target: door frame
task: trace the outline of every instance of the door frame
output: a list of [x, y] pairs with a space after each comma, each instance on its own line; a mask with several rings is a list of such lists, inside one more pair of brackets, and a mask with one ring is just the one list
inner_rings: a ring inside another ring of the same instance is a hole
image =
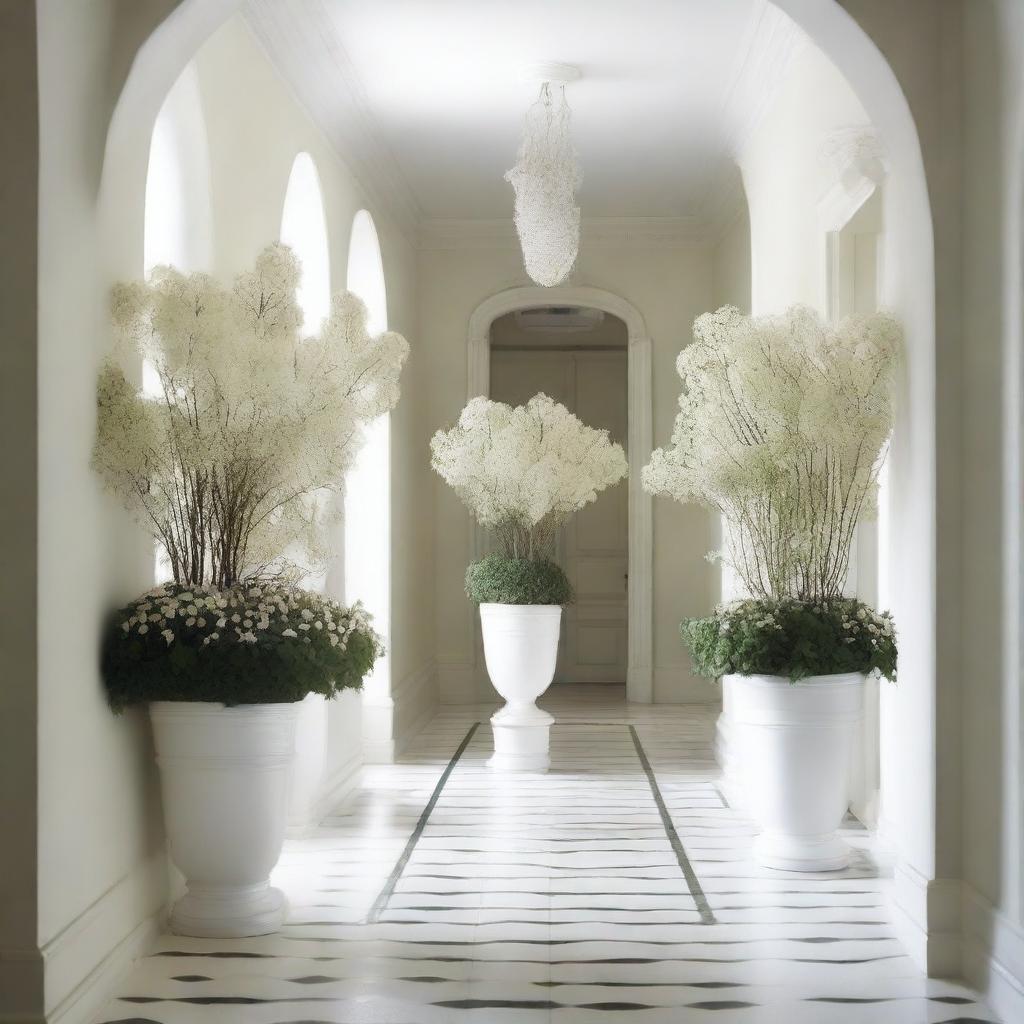
[[[630, 702], [653, 703], [653, 497], [642, 488], [641, 470], [650, 458], [653, 443], [652, 344], [642, 315], [635, 306], [614, 293], [588, 286], [524, 287], [509, 288], [492, 296], [478, 305], [469, 319], [467, 350], [467, 399], [490, 395], [490, 328], [495, 319], [517, 310], [554, 305], [592, 307], [619, 318], [626, 324], [628, 337], [627, 363], [628, 467], [628, 529], [627, 698]], [[470, 549], [474, 560], [483, 553], [483, 531], [471, 520]]]

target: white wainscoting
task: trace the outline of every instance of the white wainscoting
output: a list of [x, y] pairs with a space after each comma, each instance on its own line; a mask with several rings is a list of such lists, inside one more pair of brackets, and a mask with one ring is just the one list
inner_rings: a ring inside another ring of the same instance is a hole
[[400, 756], [408, 747], [412, 740], [434, 716], [439, 704], [437, 663], [431, 659], [405, 678], [393, 691], [394, 711], [394, 746], [396, 756]]
[[988, 1005], [1006, 1022], [1024, 1021], [1024, 928], [1012, 922], [994, 908], [985, 897], [972, 887], [964, 884], [962, 898], [963, 946], [963, 973], [968, 981], [986, 993]]
[[122, 977], [128, 973], [135, 961], [146, 953], [162, 930], [166, 911], [167, 873], [166, 860], [162, 852], [154, 855], [109, 889], [83, 912], [42, 947], [41, 954], [45, 969], [46, 1024], [90, 1024]]
[[954, 978], [961, 974], [961, 882], [953, 879], [928, 879], [906, 862], [900, 861], [895, 865], [892, 898], [893, 922], [897, 935], [919, 968], [931, 977]]

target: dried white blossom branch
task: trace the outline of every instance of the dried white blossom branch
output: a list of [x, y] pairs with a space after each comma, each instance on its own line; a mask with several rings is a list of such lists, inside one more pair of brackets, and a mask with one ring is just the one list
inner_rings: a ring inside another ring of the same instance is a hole
[[[367, 311], [361, 300], [349, 291], [337, 294], [317, 336], [301, 338], [297, 291], [301, 270], [290, 248], [274, 243], [261, 253], [253, 270], [240, 275], [228, 289], [206, 274], [183, 275], [172, 267], [156, 267], [148, 282], [118, 285], [112, 294], [116, 347], [100, 373], [98, 431], [92, 461], [108, 486], [165, 547], [176, 583], [229, 587], [248, 574], [297, 571], [284, 553], [301, 550], [309, 568], [327, 557], [326, 527], [331, 515], [328, 491], [338, 491], [361, 443], [363, 424], [393, 408], [399, 397], [399, 375], [409, 349], [405, 339], [392, 331], [372, 338], [366, 329]], [[155, 373], [160, 393], [143, 394], [130, 384], [125, 370], [141, 358]]]
[[731, 306], [699, 317], [694, 324], [695, 342], [681, 351], [676, 366], [684, 385], [670, 446], [655, 451], [642, 476], [646, 490], [684, 502], [697, 501], [723, 514], [726, 545], [719, 557], [731, 564], [752, 596], [822, 601], [843, 593], [857, 521], [876, 512], [878, 474], [892, 428], [894, 380], [901, 350], [902, 330], [893, 317], [879, 313], [826, 326], [814, 310], [797, 306], [780, 315], [750, 318]]
[[555, 531], [569, 516], [597, 498], [598, 492], [626, 477], [628, 466], [622, 446], [611, 442], [607, 431], [588, 427], [562, 405], [540, 393], [523, 406], [513, 407], [480, 397], [470, 401], [461, 414], [458, 423], [448, 431], [437, 431], [431, 442], [433, 468], [450, 484], [480, 523], [494, 529], [509, 557], [530, 559], [550, 556]]

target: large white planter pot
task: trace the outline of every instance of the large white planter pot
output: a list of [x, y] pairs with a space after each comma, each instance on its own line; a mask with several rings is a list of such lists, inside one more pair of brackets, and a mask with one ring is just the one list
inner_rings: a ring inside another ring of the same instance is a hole
[[177, 934], [205, 937], [241, 937], [278, 931], [288, 910], [284, 894], [269, 885], [269, 875], [280, 855], [286, 826], [298, 704], [271, 704], [228, 707], [210, 702], [154, 702], [150, 706], [171, 858], [186, 878], [187, 894], [171, 909], [170, 928]]
[[507, 703], [491, 718], [495, 752], [489, 763], [490, 767], [501, 770], [546, 771], [550, 765], [549, 732], [553, 717], [536, 706], [535, 701], [550, 685], [555, 672], [562, 610], [559, 605], [518, 605], [485, 603], [480, 605], [483, 642], [487, 670], [493, 685]]
[[848, 807], [851, 750], [862, 712], [864, 675], [854, 673], [811, 677], [794, 684], [783, 676], [728, 676], [731, 695], [730, 724], [737, 730], [745, 809], [763, 829], [754, 844], [753, 856], [762, 866], [797, 871], [837, 870], [849, 864], [850, 850], [836, 833]]

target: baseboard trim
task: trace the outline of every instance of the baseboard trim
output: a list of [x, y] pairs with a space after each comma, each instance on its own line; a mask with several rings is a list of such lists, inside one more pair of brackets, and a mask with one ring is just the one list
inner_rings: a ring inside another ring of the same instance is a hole
[[[89, 1024], [116, 989], [119, 980], [127, 975], [136, 960], [147, 953], [161, 933], [166, 911], [167, 873], [165, 856], [155, 856], [119, 881], [41, 948], [47, 1024]], [[127, 916], [133, 924], [125, 933], [123, 921]]]
[[394, 695], [395, 706], [394, 715], [394, 752], [396, 757], [405, 752], [413, 739], [435, 715], [439, 701], [437, 664], [432, 658], [407, 677], [397, 689]]
[[963, 887], [963, 974], [970, 984], [984, 993], [989, 1006], [1005, 1021], [1024, 1021], [1024, 929], [1010, 921], [1001, 913], [978, 891], [965, 883]]
[[437, 667], [439, 676], [439, 700], [441, 704], [474, 704], [480, 701], [478, 690], [478, 670], [475, 664], [464, 661], [439, 659]]
[[364, 761], [362, 749], [358, 749], [346, 762], [334, 770], [330, 776], [325, 780], [315, 805], [311, 826], [303, 828], [289, 828], [287, 835], [288, 839], [301, 838], [307, 835], [321, 823], [343, 806], [358, 785]]
[[721, 702], [721, 690], [713, 681], [693, 675], [688, 664], [677, 666], [655, 666], [653, 673], [653, 704], [676, 704], [710, 706], [718, 706]]
[[961, 905], [961, 882], [951, 879], [928, 879], [904, 860], [895, 865], [892, 899], [893, 923], [898, 937], [917, 966], [930, 977], [955, 978], [961, 976], [962, 966]]

